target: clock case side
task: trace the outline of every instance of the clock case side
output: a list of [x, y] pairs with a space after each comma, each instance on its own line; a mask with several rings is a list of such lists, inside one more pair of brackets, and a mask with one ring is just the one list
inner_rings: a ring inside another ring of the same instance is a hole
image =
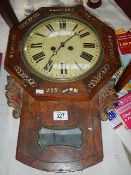
[[[39, 9], [17, 25], [11, 29], [9, 36], [8, 43], [7, 51], [5, 61], [5, 68], [21, 85], [28, 93], [36, 99], [41, 100], [62, 100], [63, 98], [66, 100], [88, 100], [92, 98], [100, 89], [106, 82], [116, 71], [120, 66], [118, 58], [118, 54], [116, 44], [114, 38], [114, 32], [112, 29], [85, 10], [83, 6], [79, 5], [75, 7], [43, 7]], [[102, 41], [103, 47], [103, 53], [101, 61], [85, 78], [71, 82], [59, 83], [61, 82], [53, 82], [41, 79], [29, 71], [23, 61], [22, 56], [23, 58], [21, 47], [23, 39], [29, 28], [32, 28], [33, 25], [37, 23], [43, 19], [55, 15], [64, 15], [73, 16], [82, 19], [86, 21], [95, 28], [99, 34]], [[112, 41], [109, 43], [107, 37], [111, 37]], [[40, 90], [41, 93], [36, 93], [36, 90]], [[111, 52], [113, 49], [113, 57]], [[56, 91], [57, 88], [57, 93]]]

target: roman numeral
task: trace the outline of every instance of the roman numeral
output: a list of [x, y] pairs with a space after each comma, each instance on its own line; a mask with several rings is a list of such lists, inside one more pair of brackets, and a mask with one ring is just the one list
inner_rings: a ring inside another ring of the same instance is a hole
[[44, 70], [48, 71], [49, 72], [50, 72], [53, 66], [53, 61], [51, 60], [50, 59], [46, 65], [45, 64]]
[[47, 37], [45, 35], [38, 33], [36, 33], [34, 34], [42, 37]]
[[36, 64], [37, 63], [44, 59], [45, 58], [45, 54], [43, 52], [39, 52], [41, 53], [38, 53], [32, 56], [32, 57], [34, 60], [35, 62], [36, 60]]
[[59, 21], [60, 29], [66, 29], [66, 20], [61, 20]]
[[67, 74], [66, 64], [62, 63], [61, 64], [61, 74]]
[[93, 57], [91, 54], [84, 52], [82, 52], [80, 56], [81, 57], [86, 60], [90, 62], [92, 61]]
[[80, 38], [82, 38], [86, 36], [90, 35], [90, 33], [88, 32], [82, 34], [81, 33]]
[[30, 46], [30, 48], [42, 48], [42, 43], [32, 43]]
[[78, 24], [76, 24], [72, 31], [75, 31], [78, 26]]
[[50, 24], [46, 25], [46, 26], [50, 32], [53, 32], [54, 30], [51, 24]]
[[95, 48], [95, 44], [93, 43], [83, 43], [83, 47], [86, 48]]

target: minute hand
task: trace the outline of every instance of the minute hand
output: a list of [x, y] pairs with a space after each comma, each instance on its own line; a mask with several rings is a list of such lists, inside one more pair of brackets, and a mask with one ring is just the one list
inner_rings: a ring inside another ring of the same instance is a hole
[[78, 34], [74, 33], [74, 35], [73, 35], [67, 39], [63, 42], [61, 42], [61, 46], [63, 44], [64, 46], [64, 44]]
[[[80, 34], [82, 31], [86, 29], [87, 28], [85, 28], [81, 30], [77, 32], [76, 32], [70, 37], [63, 42], [61, 42], [61, 45], [64, 45], [64, 44], [75, 36]], [[61, 46], [63, 47], [65, 46]], [[58, 47], [58, 49], [59, 49], [59, 48]]]

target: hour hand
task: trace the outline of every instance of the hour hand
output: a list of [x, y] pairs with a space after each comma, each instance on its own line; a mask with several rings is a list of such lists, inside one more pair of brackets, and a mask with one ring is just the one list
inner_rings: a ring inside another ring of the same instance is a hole
[[51, 54], [51, 58], [56, 55], [57, 55], [58, 51], [63, 47], [65, 46], [65, 42], [61, 42], [60, 45], [57, 50], [54, 50], [52, 56]]
[[58, 51], [58, 49], [59, 51], [62, 46], [63, 48], [63, 44], [60, 44], [60, 45], [57, 50], [53, 50], [53, 54], [51, 56], [49, 60], [56, 55], [57, 55]]

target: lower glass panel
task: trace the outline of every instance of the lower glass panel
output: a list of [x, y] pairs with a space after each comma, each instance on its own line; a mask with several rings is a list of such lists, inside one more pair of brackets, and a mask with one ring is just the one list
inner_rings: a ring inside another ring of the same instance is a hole
[[81, 146], [82, 142], [82, 131], [78, 126], [77, 128], [61, 130], [62, 129], [50, 129], [42, 127], [39, 131], [39, 136], [38, 143], [41, 148], [52, 146], [67, 146], [79, 148]]

